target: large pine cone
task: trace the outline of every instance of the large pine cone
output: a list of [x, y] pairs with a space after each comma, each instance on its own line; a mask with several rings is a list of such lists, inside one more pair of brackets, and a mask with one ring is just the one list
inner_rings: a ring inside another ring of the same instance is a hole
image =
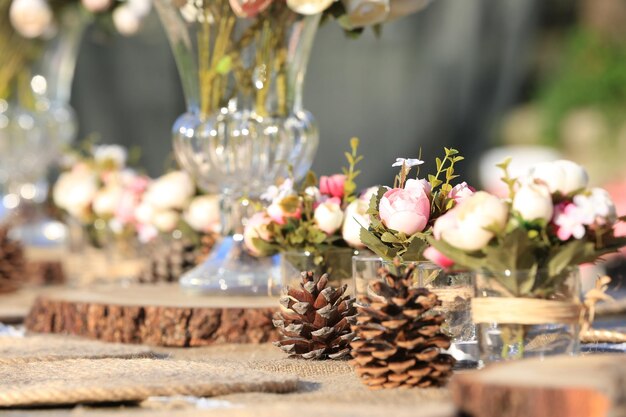
[[439, 351], [450, 347], [450, 337], [441, 332], [444, 315], [433, 312], [433, 308], [441, 304], [436, 295], [423, 288], [412, 287], [412, 277], [414, 266], [404, 267], [396, 264], [394, 273], [383, 267], [379, 272], [381, 279], [370, 284], [368, 293], [371, 295], [359, 301], [357, 323], [352, 327], [357, 337], [351, 344], [353, 350], [351, 363], [365, 385], [372, 389], [404, 387], [418, 387], [441, 386], [445, 384], [452, 373], [454, 358]]
[[8, 237], [8, 228], [0, 228], [0, 293], [16, 291], [24, 280], [26, 272], [26, 263], [23, 246], [18, 242], [13, 240]]
[[354, 339], [354, 334], [351, 330], [351, 325], [356, 323], [356, 310], [354, 304], [354, 298], [345, 294], [347, 285], [337, 288], [328, 285], [328, 278], [327, 273], [318, 278], [311, 272], [303, 272], [300, 288], [287, 288], [280, 300], [281, 308], [279, 312], [275, 313], [273, 323], [283, 338], [274, 344], [291, 356], [307, 359], [348, 359], [350, 350], [349, 343]]

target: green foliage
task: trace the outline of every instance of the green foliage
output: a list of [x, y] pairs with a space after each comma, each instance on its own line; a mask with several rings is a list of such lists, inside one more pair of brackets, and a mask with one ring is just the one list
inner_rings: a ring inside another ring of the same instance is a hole
[[349, 166], [341, 169], [346, 178], [344, 185], [344, 195], [343, 200], [346, 205], [355, 200], [356, 199], [355, 192], [357, 187], [355, 182], [356, 178], [360, 175], [361, 171], [355, 169], [358, 163], [363, 160], [363, 156], [358, 154], [359, 138], [353, 137], [350, 141], [350, 152], [345, 152], [345, 156]]
[[591, 107], [601, 111], [603, 115], [607, 116], [610, 122], [619, 123], [623, 121], [623, 115], [626, 110], [626, 43], [622, 40], [610, 40], [593, 33], [582, 30], [576, 30], [569, 35], [562, 60], [557, 71], [547, 78], [538, 95], [538, 100], [542, 111], [546, 137], [550, 143], [557, 144], [561, 122], [568, 113], [578, 108]]

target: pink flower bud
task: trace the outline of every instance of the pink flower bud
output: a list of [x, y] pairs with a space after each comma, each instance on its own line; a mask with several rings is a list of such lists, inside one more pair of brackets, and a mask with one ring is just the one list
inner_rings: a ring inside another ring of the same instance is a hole
[[346, 180], [346, 176], [342, 174], [337, 174], [330, 176], [320, 176], [320, 192], [325, 195], [336, 197], [341, 199], [344, 195], [344, 185]]

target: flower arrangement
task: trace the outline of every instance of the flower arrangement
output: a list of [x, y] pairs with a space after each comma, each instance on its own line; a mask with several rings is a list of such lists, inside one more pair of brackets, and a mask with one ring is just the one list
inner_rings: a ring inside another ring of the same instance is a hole
[[210, 195], [199, 195], [196, 186], [188, 174], [181, 171], [170, 172], [157, 179], [152, 179], [126, 166], [128, 151], [119, 145], [100, 145], [90, 147], [84, 151], [67, 154], [65, 164], [66, 168], [59, 177], [53, 188], [53, 202], [72, 218], [77, 220], [92, 232], [107, 229], [119, 237], [138, 236], [140, 241], [145, 242], [153, 239], [160, 233], [170, 233], [177, 229], [192, 234], [212, 234], [219, 230], [220, 222], [217, 196]]
[[[509, 159], [498, 166], [505, 172], [503, 178], [509, 189], [509, 198], [504, 200], [485, 192], [477, 192], [439, 218], [434, 224], [432, 236], [427, 239], [433, 246], [424, 255], [444, 267], [457, 267], [489, 272], [511, 296], [549, 298], [556, 292], [570, 267], [596, 260], [603, 255], [617, 250], [626, 244], [626, 238], [615, 236], [615, 227], [621, 219], [617, 217], [614, 203], [606, 191], [599, 188], [588, 188], [588, 176], [584, 168], [573, 162], [564, 160], [539, 164], [532, 168], [528, 174], [519, 178], [511, 178], [508, 173]], [[517, 271], [529, 271], [520, 276]]]
[[0, 0], [0, 49], [2, 53], [2, 70], [0, 70], [0, 99], [8, 98], [24, 69], [38, 60], [46, 49], [45, 42], [53, 38], [67, 26], [75, 26], [77, 21], [93, 18], [111, 20], [117, 31], [124, 35], [131, 35], [138, 31], [144, 19], [151, 10], [151, 0], [131, 0], [125, 1], [112, 0]]
[[357, 248], [362, 247], [358, 239], [359, 219], [365, 219], [368, 199], [376, 189], [367, 190], [359, 196], [355, 195], [356, 185], [354, 181], [360, 172], [355, 168], [362, 158], [358, 153], [358, 140], [354, 138], [350, 142], [351, 152], [346, 152], [348, 167], [343, 169], [343, 173], [320, 177], [319, 182], [311, 171], [300, 186], [296, 187], [292, 179], [287, 179], [279, 186], [271, 186], [262, 197], [268, 204], [267, 208], [254, 214], [246, 223], [244, 233], [245, 246], [250, 253], [256, 256], [266, 256], [278, 253], [297, 252], [308, 252], [313, 254], [316, 264], [321, 264], [329, 250], [339, 248]]
[[136, 33], [139, 29], [143, 20], [151, 10], [151, 0], [129, 0], [125, 1], [115, 0], [63, 0], [59, 1], [41, 0], [11, 0], [5, 3], [10, 3], [8, 10], [8, 16], [12, 27], [21, 37], [29, 39], [45, 39], [53, 36], [61, 22], [59, 16], [63, 13], [65, 8], [80, 8], [85, 12], [100, 16], [110, 16], [115, 27], [122, 35], [130, 35]]
[[[369, 225], [364, 223], [360, 233], [361, 242], [378, 255], [387, 260], [398, 258], [406, 262], [415, 262], [424, 260], [424, 252], [428, 246], [427, 238], [432, 234], [432, 227], [436, 220], [462, 201], [474, 194], [474, 190], [464, 182], [452, 186], [452, 181], [459, 177], [455, 173], [455, 164], [464, 159], [456, 149], [444, 148], [445, 152], [443, 159], [435, 158], [436, 172], [428, 175], [426, 179], [419, 179], [419, 167], [425, 162], [419, 159], [410, 159], [398, 158], [392, 167], [399, 167], [400, 171], [395, 179], [393, 188], [381, 187], [372, 198], [367, 213], [370, 219]], [[413, 167], [417, 167], [417, 178], [408, 178]]]

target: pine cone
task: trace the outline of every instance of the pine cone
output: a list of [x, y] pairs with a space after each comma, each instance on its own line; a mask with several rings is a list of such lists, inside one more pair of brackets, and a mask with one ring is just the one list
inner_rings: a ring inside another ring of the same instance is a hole
[[357, 323], [351, 327], [358, 337], [351, 343], [353, 358], [350, 363], [355, 367], [364, 384], [373, 389], [404, 387], [443, 386], [451, 375], [455, 359], [449, 355], [440, 353], [440, 349], [447, 349], [450, 345], [450, 337], [440, 332], [444, 316], [431, 310], [441, 304], [436, 295], [424, 288], [412, 288], [412, 277], [415, 266], [403, 267], [396, 264], [397, 274], [392, 273], [389, 269], [382, 268], [379, 272], [381, 279], [370, 284], [369, 289], [370, 297], [366, 297], [359, 303]]
[[344, 294], [348, 286], [344, 285], [338, 289], [328, 285], [328, 275], [325, 274], [318, 278], [311, 272], [303, 272], [300, 288], [287, 288], [280, 299], [281, 308], [279, 312], [275, 313], [273, 323], [278, 329], [282, 337], [280, 341], [273, 343], [292, 357], [298, 357], [306, 359], [348, 359], [350, 350], [349, 343], [354, 339], [354, 334], [349, 327], [356, 322], [356, 310], [354, 304], [354, 298]]
[[186, 272], [197, 265], [198, 249], [198, 245], [191, 241], [186, 239], [172, 240], [159, 240], [148, 243], [147, 250], [149, 259], [148, 264], [139, 276], [139, 281], [145, 283], [168, 282], [175, 282]]
[[23, 247], [19, 242], [12, 240], [8, 237], [8, 228], [0, 228], [0, 293], [5, 293], [17, 290], [23, 281], [26, 270], [26, 262]]

